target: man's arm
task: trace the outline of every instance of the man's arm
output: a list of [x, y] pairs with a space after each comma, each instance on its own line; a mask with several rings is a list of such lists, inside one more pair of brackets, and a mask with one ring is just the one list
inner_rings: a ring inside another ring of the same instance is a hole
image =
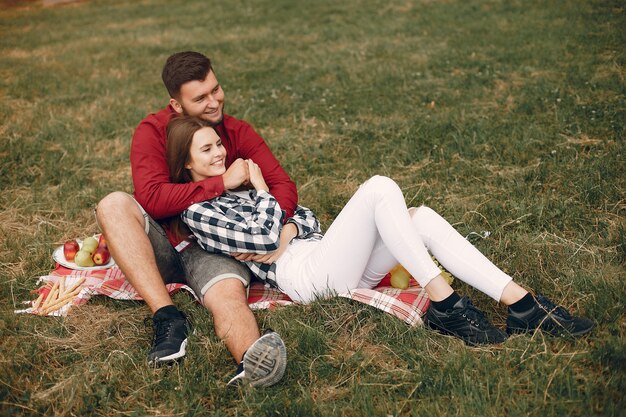
[[166, 218], [179, 214], [192, 204], [210, 199], [220, 195], [224, 192], [226, 182], [234, 188], [242, 183], [247, 176], [243, 162], [235, 161], [224, 176], [209, 178], [203, 181], [181, 184], [175, 184], [170, 181], [166, 157], [166, 134], [165, 127], [160, 127], [144, 120], [137, 128], [133, 137], [131, 148], [131, 158], [132, 177], [135, 190], [135, 198], [151, 217], [158, 219]]
[[242, 158], [251, 159], [260, 166], [264, 179], [269, 187], [269, 191], [276, 199], [282, 208], [286, 213], [285, 219], [292, 217], [296, 208], [298, 197], [296, 186], [295, 184], [272, 153], [266, 143], [261, 137], [249, 124], [242, 122], [239, 133], [241, 140], [239, 145], [241, 149], [239, 153]]

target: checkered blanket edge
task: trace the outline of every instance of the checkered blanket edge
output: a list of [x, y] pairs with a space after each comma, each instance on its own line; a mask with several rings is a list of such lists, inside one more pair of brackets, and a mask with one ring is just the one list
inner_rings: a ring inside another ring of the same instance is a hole
[[[47, 295], [55, 282], [65, 275], [66, 285], [78, 281], [84, 276], [85, 280], [79, 293], [72, 301], [61, 308], [48, 314], [50, 316], [66, 316], [72, 308], [86, 303], [93, 295], [101, 295], [120, 300], [143, 300], [127, 280], [119, 268], [115, 266], [104, 270], [93, 270], [81, 271], [69, 269], [57, 264], [56, 268], [47, 275], [39, 277], [37, 284], [41, 286], [32, 292], [37, 296], [43, 293]], [[412, 279], [409, 288], [402, 290], [394, 288], [390, 285], [390, 277], [388, 274], [375, 289], [356, 289], [337, 296], [349, 299], [374, 307], [400, 319], [411, 326], [422, 325], [422, 317], [425, 313], [429, 305], [429, 300], [425, 291]], [[274, 288], [267, 287], [259, 282], [252, 282], [249, 292], [248, 301], [251, 309], [271, 309], [296, 303], [285, 294]], [[191, 288], [183, 284], [168, 284], [167, 289], [171, 295], [183, 289], [197, 299]], [[24, 301], [28, 308], [15, 310], [15, 313], [36, 313], [32, 307], [33, 301]]]

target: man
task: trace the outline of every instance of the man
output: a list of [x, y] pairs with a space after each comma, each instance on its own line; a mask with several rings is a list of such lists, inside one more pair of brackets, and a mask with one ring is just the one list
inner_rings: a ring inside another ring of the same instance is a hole
[[[297, 202], [296, 186], [275, 158], [262, 138], [246, 123], [224, 114], [224, 93], [206, 56], [196, 52], [180, 52], [168, 57], [162, 72], [163, 81], [170, 95], [169, 106], [144, 118], [135, 130], [132, 141], [130, 158], [134, 188], [134, 197], [122, 192], [109, 193], [97, 206], [97, 219], [117, 264], [153, 312], [154, 339], [148, 358], [151, 363], [162, 363], [176, 360], [184, 356], [190, 327], [186, 316], [175, 307], [165, 287], [165, 283], [184, 282], [192, 288], [213, 316], [216, 334], [222, 339], [239, 366], [229, 385], [246, 379], [252, 386], [270, 386], [279, 381], [286, 368], [286, 349], [278, 333], [270, 331], [261, 336], [254, 316], [247, 303], [247, 289], [250, 279], [249, 270], [233, 258], [205, 252], [195, 243], [180, 239], [168, 228], [168, 222], [193, 203], [210, 199], [246, 184], [248, 180], [247, 159], [251, 159], [259, 165], [270, 189], [288, 218], [292, 216]], [[227, 150], [226, 172], [221, 176], [194, 183], [171, 184], [166, 159], [166, 128], [169, 121], [176, 113], [201, 117], [213, 125]]]

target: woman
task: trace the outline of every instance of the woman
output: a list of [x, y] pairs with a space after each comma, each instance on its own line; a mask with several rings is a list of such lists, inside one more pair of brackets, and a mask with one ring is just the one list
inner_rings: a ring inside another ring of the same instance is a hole
[[[427, 324], [441, 333], [455, 335], [471, 345], [503, 342], [508, 335], [490, 324], [481, 311], [474, 307], [467, 297], [460, 297], [447, 283], [431, 257], [431, 252], [445, 268], [458, 278], [508, 306], [507, 334], [533, 331], [539, 328], [553, 335], [566, 334], [578, 336], [588, 333], [595, 326], [591, 320], [571, 316], [568, 312], [541, 295], [533, 296], [494, 265], [455, 230], [446, 220], [427, 207], [407, 209], [401, 190], [394, 181], [377, 175], [362, 184], [323, 236], [319, 234], [319, 223], [309, 209], [300, 206], [283, 227], [283, 213], [269, 191], [259, 167], [248, 159], [250, 181], [255, 190], [246, 195], [228, 192], [211, 200], [193, 204], [181, 215], [181, 219], [193, 233], [200, 246], [209, 251], [228, 253], [247, 263], [258, 278], [288, 294], [295, 301], [306, 303], [317, 298], [361, 288], [374, 288], [396, 263], [402, 264], [428, 293], [432, 303], [426, 315]], [[226, 152], [218, 135], [207, 123], [197, 118], [187, 116], [173, 119], [168, 126], [168, 162], [173, 182], [198, 181], [225, 173]]]

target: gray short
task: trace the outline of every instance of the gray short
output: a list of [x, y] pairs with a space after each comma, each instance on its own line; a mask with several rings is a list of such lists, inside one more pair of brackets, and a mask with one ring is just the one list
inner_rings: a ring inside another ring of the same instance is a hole
[[224, 279], [239, 279], [245, 287], [249, 286], [251, 276], [248, 268], [242, 263], [228, 256], [206, 252], [194, 242], [185, 248], [182, 252], [178, 252], [171, 244], [168, 239], [165, 230], [153, 219], [147, 214], [141, 205], [137, 203], [145, 218], [145, 229], [154, 250], [157, 265], [165, 283], [184, 283], [189, 285], [202, 302], [204, 295], [211, 286]]

